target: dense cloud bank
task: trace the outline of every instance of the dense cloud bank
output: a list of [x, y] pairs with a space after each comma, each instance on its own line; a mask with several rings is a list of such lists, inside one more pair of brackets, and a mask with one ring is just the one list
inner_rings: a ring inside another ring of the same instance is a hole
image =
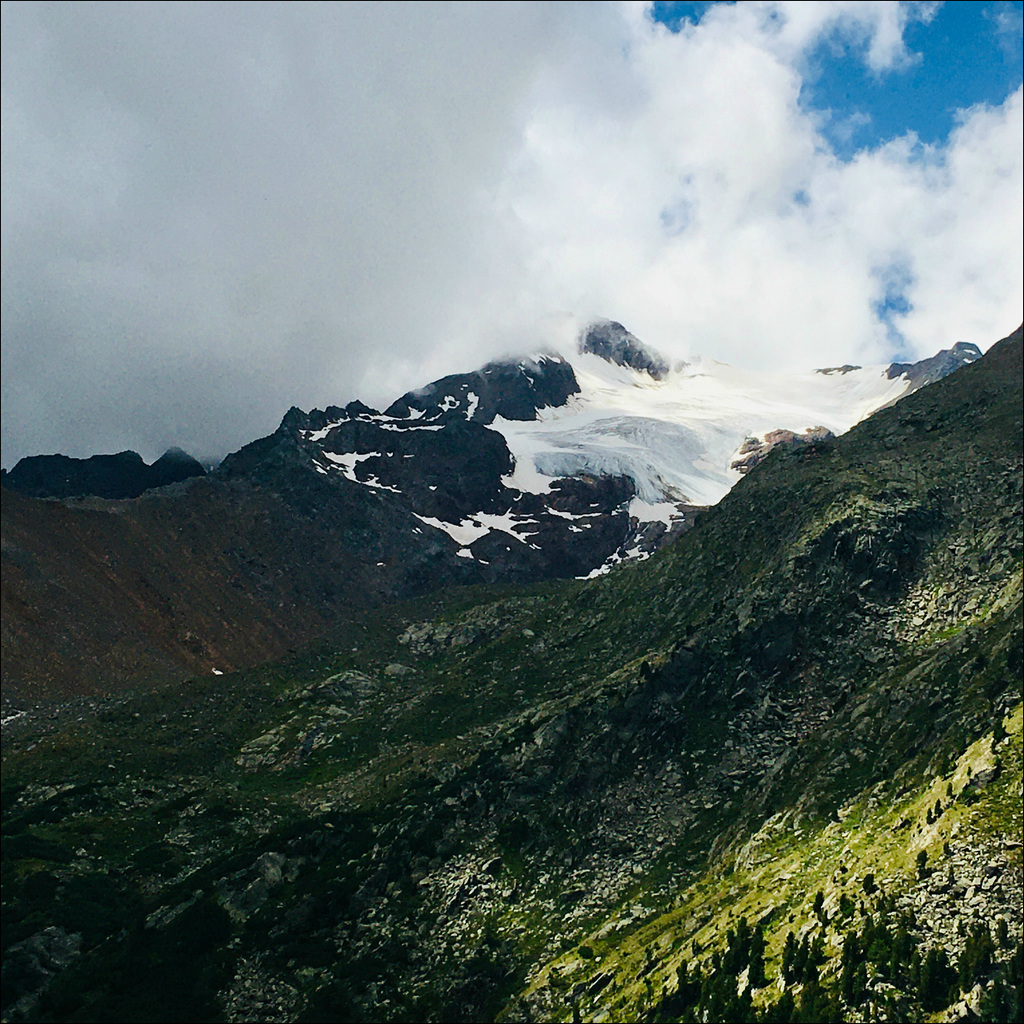
[[642, 4], [91, 5], [25, 3], [3, 7], [3, 461], [57, 449], [71, 455], [135, 448], [151, 459], [173, 442], [203, 456], [223, 453], [274, 427], [286, 407], [338, 404], [357, 396], [382, 405], [411, 387], [503, 354], [568, 342], [582, 319], [610, 315], [672, 358], [700, 353], [749, 365], [815, 365], [919, 358], [962, 339], [985, 345], [1019, 323], [1021, 303], [1021, 90], [997, 106], [968, 109], [943, 147], [924, 147], [910, 134], [840, 161], [822, 136], [824, 113], [800, 105], [810, 52], [826, 36], [852, 40], [862, 60], [899, 87], [900, 68], [915, 59], [902, 43], [905, 21], [918, 8], [868, 3], [751, 3], [717, 8], [676, 34], [653, 22]]

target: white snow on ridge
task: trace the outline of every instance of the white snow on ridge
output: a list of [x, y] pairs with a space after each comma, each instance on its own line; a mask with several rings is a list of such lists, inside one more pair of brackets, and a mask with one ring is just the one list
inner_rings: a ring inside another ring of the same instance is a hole
[[358, 463], [374, 457], [381, 457], [381, 452], [357, 453], [353, 452], [340, 454], [331, 452], [323, 451], [322, 455], [336, 466], [346, 478], [354, 482], [364, 482], [358, 480], [355, 473], [355, 467]]
[[[518, 518], [511, 512], [500, 515], [488, 513], [478, 512], [456, 524], [446, 522], [433, 517], [427, 517], [414, 513], [417, 519], [427, 525], [445, 532], [464, 550], [477, 540], [494, 530], [506, 533], [525, 545], [529, 543], [528, 538], [536, 532], [516, 532], [517, 527], [537, 525], [536, 519]], [[468, 557], [460, 552], [461, 557]]]
[[[379, 478], [375, 475], [363, 480], [356, 476], [355, 467], [358, 463], [374, 457], [381, 457], [382, 453], [378, 452], [360, 453], [337, 453], [321, 451], [322, 456], [329, 460], [342, 474], [347, 480], [378, 490], [383, 490], [398, 494], [402, 493], [399, 489], [381, 482]], [[319, 471], [324, 472], [321, 468], [314, 463]]]
[[410, 431], [438, 431], [443, 429], [444, 424], [417, 426], [411, 427], [406, 425], [405, 421], [401, 420], [388, 419], [381, 417], [375, 420], [382, 429], [399, 432]]
[[386, 491], [397, 494], [402, 494], [402, 491], [398, 488], [382, 483], [377, 476], [372, 476], [364, 481], [356, 481], [363, 485], [374, 489]]
[[325, 427], [315, 431], [302, 431], [301, 433], [304, 438], [310, 441], [318, 443], [326, 438], [329, 433], [343, 421], [336, 421], [327, 424]]
[[671, 502], [647, 502], [636, 496], [629, 505], [628, 514], [642, 522], [653, 522], [660, 521], [670, 526], [681, 516], [675, 504]]
[[[502, 433], [515, 459], [514, 472], [504, 479], [507, 486], [533, 493], [549, 493], [553, 478], [581, 474], [630, 476], [643, 503], [652, 507], [679, 500], [704, 505], [717, 503], [741, 477], [730, 465], [745, 438], [781, 427], [798, 433], [820, 424], [838, 435], [907, 390], [906, 378], [889, 379], [883, 366], [825, 374], [814, 371], [789, 375], [747, 372], [709, 359], [678, 368], [659, 381], [642, 372], [613, 364], [593, 354], [578, 354], [571, 359], [582, 392], [562, 407], [541, 409], [538, 421], [516, 422], [496, 418], [492, 427]], [[659, 509], [658, 520], [669, 512]]]
[[547, 513], [552, 516], [572, 521], [583, 519], [598, 518], [603, 514], [602, 512], [592, 513], [585, 513], [575, 514], [559, 510], [552, 507], [547, 507]]
[[501, 515], [482, 513], [475, 514], [472, 518], [489, 530], [496, 530], [504, 532], [523, 543], [528, 543], [527, 538], [534, 535], [536, 531], [516, 533], [515, 526], [537, 525], [536, 520], [518, 518], [511, 512]]
[[419, 520], [427, 525], [445, 532], [459, 545], [464, 548], [489, 532], [490, 528], [475, 522], [471, 519], [464, 520], [459, 524], [448, 523], [433, 517], [426, 517], [414, 513]]

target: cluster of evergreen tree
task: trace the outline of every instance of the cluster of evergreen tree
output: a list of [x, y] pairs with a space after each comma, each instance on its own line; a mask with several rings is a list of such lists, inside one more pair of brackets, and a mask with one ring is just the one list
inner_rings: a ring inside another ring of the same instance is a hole
[[739, 1024], [799, 1024], [838, 1019], [840, 1007], [833, 994], [817, 983], [817, 969], [825, 960], [824, 950], [821, 941], [797, 943], [790, 933], [791, 965], [794, 981], [799, 977], [804, 984], [798, 1000], [788, 990], [775, 1002], [762, 1009], [754, 1007], [752, 992], [768, 984], [764, 962], [765, 941], [760, 925], [751, 927], [745, 918], [741, 918], [736, 928], [727, 932], [725, 952], [715, 951], [702, 971], [701, 964], [683, 962], [677, 970], [677, 990], [666, 995], [648, 1017], [649, 1021], [666, 1022], [730, 1021]]
[[819, 933], [813, 940], [808, 933], [798, 942], [793, 932], [789, 932], [783, 949], [781, 973], [787, 986], [819, 981], [819, 969], [826, 961], [823, 936]]
[[[1024, 969], [1024, 947], [1019, 942], [1012, 959], [996, 966], [996, 949], [1010, 945], [1006, 921], [999, 920], [995, 936], [983, 922], [974, 923], [955, 964], [943, 947], [922, 948], [915, 933], [917, 924], [911, 913], [895, 913], [895, 901], [881, 893], [871, 913], [862, 909], [861, 927], [848, 930], [843, 940], [839, 974], [835, 980], [823, 981], [820, 973], [827, 960], [823, 933], [788, 934], [782, 951], [781, 976], [786, 988], [778, 1000], [756, 1008], [751, 995], [768, 984], [764, 962], [764, 937], [760, 926], [750, 927], [745, 918], [727, 933], [725, 951], [715, 951], [705, 964], [683, 962], [677, 972], [677, 990], [665, 995], [646, 1017], [647, 1022], [735, 1021], [739, 1024], [793, 1024], [864, 1019], [869, 1000], [885, 1003], [885, 1018], [913, 1019], [940, 1010], [980, 983], [987, 985], [981, 1006], [981, 1020], [994, 1023], [1022, 1020], [1022, 973]], [[887, 982], [886, 996], [873, 993], [868, 980]], [[823, 926], [827, 920], [819, 900], [814, 907]]]
[[1016, 949], [1011, 959], [999, 967], [994, 976], [992, 987], [986, 993], [982, 1000], [980, 1010], [981, 1020], [987, 1022], [1016, 1022], [1024, 1019], [1024, 945], [1019, 940]]
[[865, 961], [873, 966], [875, 974], [886, 980], [895, 986], [904, 987], [915, 979], [920, 958], [917, 940], [912, 930], [917, 923], [912, 915], [904, 913], [893, 916], [891, 905], [883, 898], [879, 903], [877, 918], [871, 914], [865, 914], [859, 936], [852, 930], [847, 936], [847, 940], [856, 939]]

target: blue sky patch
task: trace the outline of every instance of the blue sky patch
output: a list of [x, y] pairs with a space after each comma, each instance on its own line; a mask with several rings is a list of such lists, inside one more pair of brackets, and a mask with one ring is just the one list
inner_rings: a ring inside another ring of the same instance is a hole
[[[874, 148], [913, 130], [923, 144], [943, 143], [958, 123], [958, 111], [983, 103], [997, 106], [1020, 85], [1024, 76], [1024, 48], [1022, 42], [1024, 3], [959, 0], [942, 4], [929, 21], [913, 20], [905, 27], [904, 38], [911, 61], [876, 74], [865, 62], [867, 41], [836, 32], [822, 39], [807, 56], [800, 102], [804, 109], [821, 113], [820, 129], [838, 156], [846, 160], [863, 148]], [[685, 22], [698, 23], [712, 3], [654, 3], [651, 17], [677, 32]]]
[[654, 21], [664, 24], [673, 32], [678, 32], [685, 21], [695, 24], [699, 22], [706, 10], [716, 4], [712, 2], [663, 2], [659, 0], [652, 5], [651, 15]]
[[907, 294], [916, 281], [907, 259], [895, 261], [875, 269], [873, 273], [879, 284], [879, 296], [873, 303], [874, 312], [879, 321], [885, 326], [889, 343], [892, 347], [894, 361], [900, 361], [911, 356], [904, 337], [896, 323], [896, 319], [907, 315], [914, 308]]

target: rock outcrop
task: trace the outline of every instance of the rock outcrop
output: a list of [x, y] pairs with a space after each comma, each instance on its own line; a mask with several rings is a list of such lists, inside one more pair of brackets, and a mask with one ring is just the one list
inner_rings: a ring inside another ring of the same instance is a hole
[[43, 498], [63, 498], [93, 496], [110, 499], [127, 499], [139, 497], [145, 491], [205, 475], [206, 471], [202, 464], [179, 448], [171, 448], [152, 464], [148, 466], [137, 452], [129, 451], [108, 455], [95, 455], [81, 460], [58, 454], [23, 458], [11, 470], [0, 473], [0, 486], [29, 496]]
[[618, 365], [644, 372], [654, 379], [661, 379], [669, 373], [670, 365], [665, 358], [647, 346], [617, 321], [597, 321], [585, 329], [577, 343], [580, 353], [591, 353]]

